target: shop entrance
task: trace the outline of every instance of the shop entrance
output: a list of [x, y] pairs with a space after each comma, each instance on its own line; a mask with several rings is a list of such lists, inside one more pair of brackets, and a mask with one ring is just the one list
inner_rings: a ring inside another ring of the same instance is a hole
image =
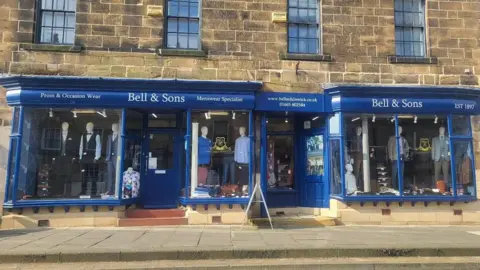
[[145, 180], [142, 187], [142, 199], [144, 208], [176, 208], [180, 191], [180, 165], [183, 141], [185, 141], [178, 130], [156, 130], [154, 131], [149, 131], [145, 133], [144, 158], [145, 162], [144, 171]]
[[321, 129], [314, 130], [305, 132], [301, 141], [304, 165], [299, 169], [303, 171], [303, 179], [301, 187], [302, 191], [301, 202], [302, 206], [307, 207], [324, 207], [325, 187], [326, 183], [325, 182], [324, 172], [326, 167], [325, 164], [324, 154], [325, 146], [324, 130]]

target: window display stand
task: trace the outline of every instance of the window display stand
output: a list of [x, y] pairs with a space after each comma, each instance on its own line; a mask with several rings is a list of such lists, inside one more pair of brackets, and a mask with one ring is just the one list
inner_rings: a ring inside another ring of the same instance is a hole
[[[266, 200], [265, 199], [264, 195], [259, 182], [257, 182], [254, 188], [250, 199], [247, 207], [245, 211], [245, 215], [241, 225], [241, 229], [242, 229], [244, 224], [248, 217], [248, 213], [250, 209], [253, 202], [256, 202], [263, 203], [266, 212], [268, 217], [271, 228], [273, 231], [273, 226], [271, 216], [270, 216]], [[257, 189], [260, 194], [261, 198], [262, 199], [258, 201], [254, 201], [255, 194], [257, 193]]]

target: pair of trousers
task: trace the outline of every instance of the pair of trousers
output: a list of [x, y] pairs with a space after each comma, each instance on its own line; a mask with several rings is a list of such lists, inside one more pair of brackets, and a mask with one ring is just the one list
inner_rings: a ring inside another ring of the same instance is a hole
[[198, 181], [198, 185], [206, 185], [207, 183], [208, 172], [208, 168], [206, 167], [198, 167], [197, 177]]
[[115, 193], [115, 186], [117, 170], [117, 160], [116, 158], [113, 160], [111, 160], [107, 162], [107, 182], [106, 193], [110, 195], [114, 195]]
[[99, 168], [98, 164], [92, 163], [82, 163], [81, 165], [82, 179], [82, 194], [87, 195], [87, 186], [88, 182], [91, 182], [91, 186], [90, 195], [94, 197], [97, 193], [97, 184], [98, 178]]
[[354, 175], [356, 178], [356, 183], [358, 187], [363, 187], [363, 180], [362, 182], [363, 176], [363, 157], [362, 153], [356, 153], [354, 157]]
[[[449, 183], [449, 174], [448, 172], [450, 165], [449, 161], [443, 158], [442, 157], [439, 161], [435, 161], [434, 163], [434, 167], [435, 181], [442, 180], [446, 183]], [[443, 178], [440, 178], [440, 171], [442, 171]]]
[[231, 184], [235, 184], [235, 162], [232, 155], [229, 157], [224, 157], [223, 160], [223, 180], [221, 184], [224, 185], [229, 183]]
[[[397, 160], [392, 160], [392, 178], [392, 188], [395, 189], [399, 189], [398, 177]], [[404, 161], [400, 161], [400, 174], [402, 177], [403, 179], [404, 167]]]

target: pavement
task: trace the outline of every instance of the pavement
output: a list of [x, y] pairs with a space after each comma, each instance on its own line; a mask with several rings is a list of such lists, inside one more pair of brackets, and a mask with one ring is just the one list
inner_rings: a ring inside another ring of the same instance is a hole
[[480, 256], [480, 227], [460, 226], [343, 226], [296, 229], [260, 229], [251, 227], [219, 226], [182, 226], [176, 227], [100, 228], [76, 228], [13, 230], [0, 231], [0, 269], [2, 264], [15, 263], [54, 263], [138, 261], [179, 260], [206, 260], [300, 258], [383, 258], [420, 257], [449, 257]]

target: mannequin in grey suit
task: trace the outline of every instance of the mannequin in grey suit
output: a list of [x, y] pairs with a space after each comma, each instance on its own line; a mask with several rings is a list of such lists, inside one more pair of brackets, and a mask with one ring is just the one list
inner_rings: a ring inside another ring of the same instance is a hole
[[[431, 153], [434, 164], [435, 177], [434, 181], [443, 180], [447, 183], [449, 182], [449, 174], [448, 172], [450, 164], [449, 141], [448, 136], [445, 136], [445, 128], [440, 126], [439, 131], [439, 136], [432, 138], [432, 149]], [[442, 172], [444, 178], [440, 178], [440, 169]]]
[[115, 183], [117, 172], [118, 152], [118, 143], [120, 140], [118, 133], [119, 129], [119, 125], [116, 123], [112, 123], [112, 134], [108, 136], [107, 143], [106, 155], [107, 167], [107, 180], [106, 195], [115, 195]]
[[398, 169], [400, 170], [400, 174], [403, 178], [405, 155], [409, 150], [409, 146], [407, 141], [405, 137], [401, 136], [403, 130], [401, 126], [398, 126], [398, 134], [400, 137], [399, 143], [400, 143], [399, 147], [400, 151], [400, 168], [398, 168], [397, 159], [398, 155], [397, 154], [397, 140], [396, 136], [390, 136], [388, 143], [388, 155], [392, 165], [392, 188], [397, 189], [397, 188], [401, 189], [403, 187], [398, 187]]

